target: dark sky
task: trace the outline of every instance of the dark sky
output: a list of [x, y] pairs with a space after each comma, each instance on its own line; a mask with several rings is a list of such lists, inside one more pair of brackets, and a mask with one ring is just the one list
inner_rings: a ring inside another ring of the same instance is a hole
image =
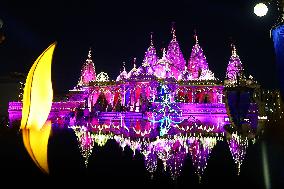
[[160, 1], [122, 1], [97, 1], [93, 0], [89, 1], [82, 0], [78, 1], [47, 1], [43, 3], [28, 1], [21, 1], [17, 2], [12, 0], [0, 3], [0, 18], [5, 22], [2, 30], [7, 38], [0, 48], [0, 61], [1, 65], [0, 74], [5, 76], [10, 72], [20, 72], [27, 73], [35, 59], [54, 41], [58, 42], [54, 56], [52, 68], [53, 85], [56, 92], [72, 89], [77, 83], [82, 65], [86, 59], [90, 46], [93, 50], [93, 59], [97, 72], [103, 71], [108, 72], [112, 79], [116, 78], [124, 60], [128, 70], [133, 67], [132, 61], [135, 56], [140, 66], [143, 59], [144, 53], [149, 45], [149, 33], [154, 31], [154, 44], [160, 56], [162, 47], [167, 47], [171, 38], [171, 22], [176, 22], [177, 38], [185, 58], [188, 60], [194, 41], [194, 29], [197, 29], [200, 43], [205, 53], [210, 68], [220, 80], [224, 79], [227, 65], [231, 54], [230, 44], [231, 38], [235, 41], [237, 49], [247, 75], [252, 74], [260, 84], [266, 88], [278, 88], [274, 52], [272, 38], [270, 38], [270, 29], [274, 22], [276, 15], [271, 11], [262, 19], [253, 14], [255, 0], [217, 1], [208, 0]]

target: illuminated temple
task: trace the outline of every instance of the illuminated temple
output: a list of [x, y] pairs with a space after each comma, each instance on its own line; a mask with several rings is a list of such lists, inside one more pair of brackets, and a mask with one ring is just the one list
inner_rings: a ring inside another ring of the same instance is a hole
[[[90, 51], [87, 58], [82, 67], [80, 78], [76, 86], [67, 94], [68, 100], [53, 103], [49, 118], [55, 128], [72, 128], [77, 136], [78, 143], [85, 159], [86, 166], [95, 142], [98, 146], [102, 146], [110, 139], [116, 140], [122, 148], [128, 146], [135, 152], [137, 150], [144, 155], [146, 169], [153, 174], [157, 168], [158, 161], [162, 161], [165, 170], [169, 171], [172, 178], [176, 179], [180, 174], [185, 158], [189, 155], [199, 177], [203, 174], [211, 151], [219, 139], [227, 141], [238, 171], [239, 171], [250, 139], [257, 133], [260, 123], [266, 118], [261, 113], [255, 99], [259, 86], [251, 76], [245, 77], [243, 66], [237, 52], [236, 47], [232, 44], [232, 54], [228, 61], [225, 81], [220, 81], [211, 70], [196, 34], [195, 35], [195, 42], [187, 62], [184, 58], [178, 42], [174, 28], [172, 28], [172, 38], [167, 48], [163, 50], [163, 57], [158, 57], [151, 35], [150, 45], [146, 51], [143, 62], [139, 66], [134, 59], [133, 67], [130, 71], [126, 70], [124, 64], [116, 80], [110, 80], [107, 73], [102, 72], [97, 75]], [[9, 102], [9, 117], [11, 125], [21, 119], [22, 102]], [[237, 120], [234, 114], [238, 113]]]

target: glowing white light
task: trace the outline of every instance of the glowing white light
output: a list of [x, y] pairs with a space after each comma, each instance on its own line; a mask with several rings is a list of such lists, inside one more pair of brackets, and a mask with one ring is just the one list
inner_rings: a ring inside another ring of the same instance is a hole
[[267, 120], [267, 116], [258, 116], [258, 119], [261, 120]]
[[261, 17], [266, 15], [268, 11], [268, 7], [263, 3], [260, 3], [256, 4], [254, 8], [254, 12], [257, 16]]
[[109, 81], [109, 77], [107, 73], [103, 72], [102, 72], [98, 74], [96, 80], [98, 82], [108, 82]]

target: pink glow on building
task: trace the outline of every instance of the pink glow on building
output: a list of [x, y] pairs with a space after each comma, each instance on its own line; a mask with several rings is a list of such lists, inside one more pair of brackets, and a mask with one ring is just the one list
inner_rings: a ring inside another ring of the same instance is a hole
[[237, 54], [235, 45], [232, 45], [232, 54], [230, 58], [229, 63], [227, 67], [226, 78], [229, 80], [236, 81], [237, 79], [237, 77], [244, 77], [243, 72], [243, 67], [240, 59], [238, 55]]
[[90, 81], [94, 81], [96, 80], [96, 76], [95, 67], [93, 62], [91, 58], [92, 58], [91, 55], [91, 50], [90, 48], [88, 55], [88, 57], [82, 68], [81, 73], [80, 79], [78, 83], [78, 86], [84, 86], [88, 85]]

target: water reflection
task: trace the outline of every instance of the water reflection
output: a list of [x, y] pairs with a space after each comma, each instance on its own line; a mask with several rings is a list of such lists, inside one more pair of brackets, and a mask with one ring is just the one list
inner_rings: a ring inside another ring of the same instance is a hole
[[155, 138], [151, 137], [137, 137], [137, 135], [126, 135], [113, 132], [109, 128], [106, 130], [101, 129], [97, 130], [93, 127], [77, 126], [70, 126], [74, 131], [76, 135], [83, 158], [84, 157], [86, 166], [87, 166], [89, 157], [92, 153], [94, 143], [101, 147], [105, 145], [108, 140], [112, 139], [116, 141], [120, 147], [124, 150], [127, 145], [132, 150], [134, 155], [136, 152], [140, 152], [144, 157], [145, 169], [153, 176], [153, 175], [157, 169], [158, 160], [162, 161], [164, 170], [169, 172], [172, 179], [175, 180], [180, 176], [187, 155], [190, 156], [196, 173], [200, 181], [206, 168], [212, 149], [216, 146], [217, 142], [227, 140], [229, 148], [238, 170], [238, 174], [240, 174], [241, 165], [245, 157], [250, 138], [243, 137], [236, 133], [224, 135], [224, 133], [213, 133], [202, 134], [193, 133], [189, 135], [176, 134], [174, 135], [168, 135], [161, 137], [158, 134]]
[[77, 138], [77, 139], [81, 153], [85, 160], [85, 166], [89, 165], [88, 164], [88, 160], [90, 156], [92, 153], [93, 148], [95, 140], [94, 139], [94, 135], [89, 131], [88, 131], [86, 127], [73, 126], [72, 128], [74, 131]]
[[219, 138], [213, 137], [194, 137], [196, 138], [191, 138], [188, 140], [189, 144], [189, 151], [191, 155], [194, 167], [196, 168], [196, 172], [200, 179], [207, 165], [207, 161], [214, 146], [215, 146], [218, 139]]
[[238, 172], [238, 176], [240, 173], [241, 165], [245, 157], [248, 145], [248, 138], [246, 137], [239, 136], [239, 135], [235, 133], [229, 136], [231, 137], [228, 140], [229, 148], [235, 163], [237, 167]]

